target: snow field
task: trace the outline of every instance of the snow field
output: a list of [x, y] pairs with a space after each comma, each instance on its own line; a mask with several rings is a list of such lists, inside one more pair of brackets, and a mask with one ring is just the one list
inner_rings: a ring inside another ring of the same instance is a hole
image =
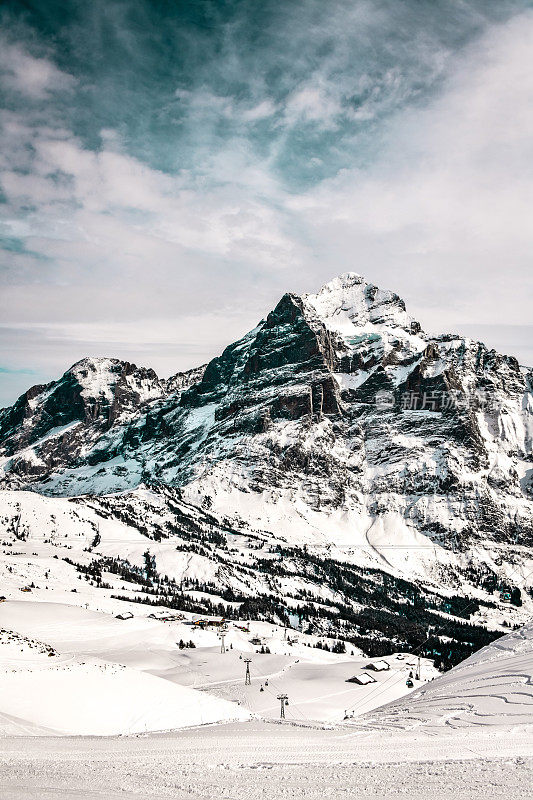
[[[318, 638], [289, 631], [287, 640], [283, 629], [264, 622], [250, 622], [248, 633], [231, 624], [225, 637], [226, 653], [221, 653], [216, 630], [202, 630], [182, 622], [164, 622], [146, 617], [152, 609], [131, 605], [136, 616], [122, 621], [112, 615], [62, 603], [40, 602], [30, 599], [0, 603], [0, 627], [45, 648], [45, 654], [29, 649], [27, 653], [18, 653], [18, 645], [0, 639], [0, 710], [4, 715], [3, 733], [13, 733], [13, 718], [19, 719], [20, 731], [26, 733], [33, 723], [38, 732], [43, 728], [62, 733], [105, 735], [167, 729], [229, 719], [246, 719], [252, 713], [267, 719], [277, 719], [281, 710], [276, 694], [287, 691], [291, 700], [286, 710], [287, 719], [337, 724], [344, 718], [346, 709], [358, 702], [359, 714], [406, 693], [405, 679], [414, 662], [390, 658], [391, 672], [373, 673], [383, 690], [376, 693], [376, 685], [360, 686], [345, 681], [367, 667], [370, 660], [358, 651], [336, 654], [305, 645]], [[244, 657], [250, 657], [251, 686], [244, 686], [245, 666]], [[425, 680], [437, 674], [429, 662], [424, 662]], [[178, 642], [193, 639], [195, 648], [178, 649]], [[129, 605], [114, 600], [117, 614]], [[52, 648], [54, 655], [48, 657], [46, 648]], [[261, 654], [260, 648], [267, 648], [272, 652]], [[170, 711], [160, 711], [166, 705]]]
[[119, 735], [172, 729], [232, 720], [245, 720], [250, 716], [245, 710], [234, 705], [133, 669], [92, 659], [85, 662], [76, 661], [34, 669], [19, 669], [0, 677], [0, 731], [3, 718], [7, 717], [11, 724], [9, 732], [13, 734], [13, 721], [23, 720], [23, 732], [27, 733], [27, 721], [31, 721], [39, 730], [44, 729], [62, 735]]
[[323, 800], [405, 798], [412, 800], [458, 800], [516, 800], [532, 796], [528, 790], [533, 763], [530, 738], [505, 737], [476, 732], [454, 732], [453, 736], [422, 736], [406, 732], [373, 734], [254, 722], [237, 725], [210, 726], [169, 734], [112, 738], [13, 738], [2, 741], [4, 770], [0, 775], [0, 794], [4, 800], [35, 800], [65, 798], [72, 800], [136, 800], [142, 798], [174, 798], [178, 800], [257, 800], [264, 797], [276, 800]]

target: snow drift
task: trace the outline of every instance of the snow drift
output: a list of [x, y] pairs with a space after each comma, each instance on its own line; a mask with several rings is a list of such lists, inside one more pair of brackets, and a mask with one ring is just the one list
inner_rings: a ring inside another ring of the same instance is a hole
[[173, 729], [232, 720], [244, 720], [250, 718], [250, 714], [234, 704], [135, 670], [96, 661], [34, 671], [20, 671], [2, 676], [0, 699], [0, 731], [13, 735], [17, 732], [15, 722], [20, 723], [18, 732], [27, 735], [35, 725], [35, 733], [41, 733], [43, 729], [61, 735], [103, 735], [128, 734]]

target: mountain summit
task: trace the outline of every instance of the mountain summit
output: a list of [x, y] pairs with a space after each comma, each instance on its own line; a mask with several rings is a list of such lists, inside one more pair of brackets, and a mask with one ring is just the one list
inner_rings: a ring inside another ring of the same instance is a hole
[[317, 294], [305, 294], [302, 299], [306, 308], [324, 322], [328, 328], [349, 336], [355, 328], [360, 328], [368, 325], [395, 328], [401, 328], [408, 333], [420, 333], [420, 325], [407, 314], [404, 301], [393, 292], [380, 289], [376, 286], [367, 282], [363, 277], [352, 271], [341, 275], [324, 285]]
[[[29, 389], [13, 406], [0, 412], [3, 487], [24, 488], [55, 496], [108, 495], [142, 485], [175, 487], [196, 506], [208, 500], [214, 512], [292, 541], [358, 547], [393, 540], [453, 549], [491, 541], [531, 544], [533, 528], [532, 375], [523, 373], [516, 360], [457, 335], [427, 336], [407, 313], [403, 302], [395, 293], [380, 289], [354, 273], [345, 273], [325, 285], [317, 294], [286, 294], [259, 325], [207, 365], [164, 382], [153, 371], [113, 359], [83, 359], [54, 383]], [[390, 566], [402, 566], [405, 554], [381, 551], [379, 557]]]
[[[414, 644], [439, 612], [469, 617], [471, 606], [497, 610], [494, 591], [506, 591], [518, 602], [529, 603], [533, 530], [533, 375], [522, 371], [516, 360], [461, 336], [424, 334], [397, 294], [379, 289], [352, 272], [328, 282], [317, 294], [285, 294], [263, 321], [205, 366], [161, 381], [153, 371], [114, 359], [83, 359], [55, 382], [30, 389], [12, 407], [0, 411], [1, 484], [6, 491], [0, 492], [5, 536], [81, 542], [100, 570], [111, 563], [125, 574], [150, 576], [176, 593], [176, 581], [233, 602], [255, 603], [253, 613], [281, 619], [292, 606], [321, 630], [347, 631], [369, 652]], [[454, 622], [448, 629], [450, 664], [486, 641], [477, 629], [463, 629]], [[405, 604], [411, 605], [417, 624], [405, 623]], [[195, 599], [197, 610], [214, 609], [212, 601]], [[172, 607], [181, 608], [184, 601], [173, 594]]]

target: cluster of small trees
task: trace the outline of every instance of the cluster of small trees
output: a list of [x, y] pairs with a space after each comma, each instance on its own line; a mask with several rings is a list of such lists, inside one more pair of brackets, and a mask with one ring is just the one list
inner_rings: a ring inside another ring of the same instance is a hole
[[[302, 629], [332, 640], [332, 644], [322, 647], [334, 652], [345, 652], [344, 639], [373, 657], [384, 656], [398, 650], [419, 651], [422, 655], [433, 658], [440, 669], [452, 666], [502, 634], [469, 622], [470, 617], [482, 607], [496, 607], [491, 600], [473, 600], [458, 594], [443, 597], [408, 581], [378, 570], [340, 562], [309, 551], [307, 547], [274, 547], [269, 550], [274, 558], [257, 557], [252, 565], [236, 564], [228, 550], [226, 536], [217, 530], [201, 530], [199, 525], [184, 517], [183, 523], [168, 523], [166, 534], [179, 534], [185, 541], [181, 547], [188, 552], [195, 551], [230, 566], [244, 587], [245, 594], [230, 587], [192, 578], [179, 582], [158, 573], [155, 557], [146, 549], [143, 567], [137, 567], [124, 559], [105, 557], [93, 560], [89, 565], [72, 564], [90, 580], [103, 587], [102, 569], [142, 588], [138, 595], [121, 599], [231, 619], [260, 619], [289, 627], [294, 614], [298, 615]], [[255, 595], [252, 590], [258, 572], [277, 577], [299, 578], [306, 586], [294, 596], [290, 615], [284, 604], [287, 600], [274, 593], [266, 595]], [[466, 579], [488, 590], [494, 586], [495, 574], [481, 568], [470, 568], [464, 572]], [[313, 594], [313, 586], [326, 586], [334, 600]], [[520, 589], [511, 590], [511, 603], [518, 607], [522, 603]], [[189, 597], [187, 591], [203, 593], [205, 597]], [[216, 602], [208, 596], [218, 595], [222, 602]]]
[[328, 644], [319, 640], [319, 641], [314, 644], [314, 647], [321, 650], [335, 653], [340, 654], [346, 653], [346, 646], [344, 641], [339, 640], [335, 641], [332, 645], [328, 645]]

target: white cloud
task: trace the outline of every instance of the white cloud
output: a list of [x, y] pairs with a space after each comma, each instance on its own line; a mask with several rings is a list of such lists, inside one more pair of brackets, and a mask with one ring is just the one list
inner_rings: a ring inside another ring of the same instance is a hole
[[345, 171], [304, 195], [293, 198], [290, 205], [313, 233], [312, 244], [330, 271], [351, 266], [411, 297], [415, 310], [435, 327], [467, 322], [488, 323], [497, 317], [525, 324], [530, 320], [533, 186], [533, 14], [525, 14], [504, 26], [498, 27], [465, 53], [438, 99], [430, 107], [399, 115], [389, 131], [389, 142], [381, 158], [368, 171]]
[[246, 122], [254, 122], [273, 116], [278, 111], [278, 107], [273, 103], [271, 99], [265, 99], [256, 104], [251, 107], [241, 110], [241, 118]]
[[[103, 256], [106, 264], [112, 263], [120, 274], [121, 265], [137, 262], [143, 270], [149, 257], [157, 257], [158, 251], [172, 262], [184, 250], [200, 255], [241, 261], [251, 259], [264, 268], [277, 269], [286, 267], [294, 261], [298, 246], [284, 229], [284, 217], [271, 201], [276, 190], [271, 177], [233, 148], [220, 155], [211, 164], [217, 169], [218, 185], [204, 187], [186, 176], [167, 174], [153, 169], [127, 154], [111, 149], [117, 142], [107, 136], [105, 146], [98, 152], [86, 149], [73, 136], [59, 139], [35, 130], [21, 138], [22, 125], [13, 148], [26, 150], [30, 140], [34, 154], [29, 173], [5, 168], [0, 179], [10, 207], [16, 209], [37, 203], [38, 209], [22, 221], [17, 217], [3, 219], [8, 232], [15, 237], [24, 233], [28, 248], [45, 254], [60, 265], [64, 259], [71, 260], [72, 250], [81, 245], [83, 249], [78, 255], [79, 265], [96, 266]], [[257, 191], [269, 193], [270, 199], [255, 196]], [[170, 245], [178, 245], [173, 259]]]
[[300, 88], [289, 96], [285, 104], [285, 120], [290, 124], [294, 124], [299, 121], [319, 121], [328, 127], [334, 126], [334, 119], [341, 111], [339, 100], [331, 95], [326, 88], [311, 83]]
[[0, 37], [0, 72], [3, 84], [10, 89], [22, 93], [33, 100], [43, 100], [48, 98], [52, 92], [61, 92], [71, 90], [76, 84], [74, 77], [56, 67], [49, 59], [42, 57], [37, 58], [29, 54], [24, 48], [17, 44], [9, 43], [4, 37]]
[[[205, 87], [177, 94], [193, 123], [224, 120], [234, 132], [227, 141], [212, 148], [209, 129], [191, 167], [174, 173], [157, 170], [129, 154], [119, 130], [103, 130], [101, 150], [89, 150], [73, 133], [51, 118], [7, 111], [1, 114], [0, 181], [8, 202], [0, 208], [0, 224], [7, 235], [24, 243], [24, 250], [10, 253], [0, 299], [0, 313], [12, 332], [5, 353], [13, 352], [15, 337], [40, 364], [53, 365], [53, 373], [86, 353], [116, 355], [153, 365], [166, 374], [204, 360], [255, 324], [287, 290], [305, 292], [349, 268], [403, 295], [411, 312], [435, 332], [465, 325], [493, 325], [495, 321], [522, 324], [520, 335], [527, 336], [530, 329], [533, 174], [533, 15], [526, 14], [493, 29], [460, 56], [437, 98], [423, 108], [398, 111], [379, 132], [378, 153], [364, 168], [346, 168], [308, 192], [288, 192], [277, 175], [275, 161], [289, 132], [303, 123], [329, 133], [336, 129], [340, 113], [351, 116], [355, 131], [362, 120], [375, 120], [383, 106], [401, 106], [410, 88], [396, 68], [383, 71], [375, 84], [364, 73], [356, 87], [359, 99], [350, 106], [350, 86], [337, 80], [333, 57], [290, 91], [285, 105], [257, 92], [245, 98], [220, 97]], [[73, 82], [45, 59], [37, 59], [18, 49], [2, 79], [31, 99], [45, 99], [52, 91], [71, 90]], [[265, 150], [255, 149], [246, 132], [267, 119], [278, 131]], [[319, 167], [328, 159], [328, 151], [309, 151], [309, 162]], [[436, 71], [448, 56], [444, 51], [435, 54]], [[43, 68], [36, 79], [35, 61]]]

